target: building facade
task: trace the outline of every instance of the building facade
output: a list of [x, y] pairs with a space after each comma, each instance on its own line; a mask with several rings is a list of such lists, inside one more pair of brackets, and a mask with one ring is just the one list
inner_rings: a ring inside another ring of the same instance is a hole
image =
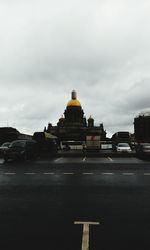
[[106, 139], [106, 131], [105, 131], [102, 123], [98, 126], [94, 126], [94, 119], [91, 117], [87, 120], [84, 114], [81, 104], [77, 98], [77, 94], [75, 90], [73, 90], [71, 94], [71, 100], [68, 101], [64, 114], [59, 120], [56, 127], [49, 123], [47, 128], [45, 128], [45, 132], [48, 132], [58, 137], [60, 141], [85, 141], [87, 135], [99, 135], [102, 141]]
[[134, 119], [134, 128], [135, 140], [140, 143], [145, 142], [150, 142], [150, 112], [143, 112], [145, 113], [141, 113], [136, 117]]

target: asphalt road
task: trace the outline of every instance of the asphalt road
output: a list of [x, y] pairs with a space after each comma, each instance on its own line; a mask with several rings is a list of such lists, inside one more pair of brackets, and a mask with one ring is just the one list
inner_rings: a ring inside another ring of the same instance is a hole
[[17, 163], [10, 162], [5, 164], [0, 160], [0, 243], [1, 249], [37, 249], [64, 250], [88, 250], [88, 245], [90, 250], [149, 249], [150, 245], [149, 239], [150, 231], [150, 161], [143, 161], [133, 157], [127, 158], [114, 158], [108, 157], [104, 158], [72, 157], [69, 158], [61, 157], [49, 160], [39, 160], [35, 162]]

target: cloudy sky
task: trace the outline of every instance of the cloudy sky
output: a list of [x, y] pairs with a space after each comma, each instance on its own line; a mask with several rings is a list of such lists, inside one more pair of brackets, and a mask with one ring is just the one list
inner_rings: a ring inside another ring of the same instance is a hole
[[117, 131], [128, 131], [133, 132], [133, 125], [134, 117], [144, 110], [150, 110], [150, 6], [150, 0], [114, 0], [0, 0], [0, 126], [9, 126], [16, 127], [20, 132], [32, 134], [35, 131], [41, 131], [50, 121], [55, 125], [65, 109], [66, 105], [70, 98], [70, 94], [73, 88], [77, 91], [78, 98], [81, 103], [87, 118], [92, 115], [95, 120], [96, 126], [103, 122], [105, 128], [109, 136]]

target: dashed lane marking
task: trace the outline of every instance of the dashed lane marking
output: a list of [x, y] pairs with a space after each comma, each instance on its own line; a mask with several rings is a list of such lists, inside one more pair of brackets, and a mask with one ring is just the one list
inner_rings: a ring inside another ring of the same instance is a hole
[[84, 162], [86, 161], [86, 156], [81, 160]]
[[[128, 172], [122, 172], [124, 173], [119, 173], [120, 174], [126, 176], [132, 176], [137, 174], [138, 173]], [[14, 172], [6, 172], [2, 173], [1, 171], [0, 175], [15, 175], [18, 173]], [[118, 174], [118, 173], [108, 172], [103, 172], [99, 174], [102, 175], [113, 175]], [[40, 173], [38, 174], [50, 175], [54, 175], [58, 174], [54, 172], [42, 172], [44, 173]], [[39, 173], [34, 172], [25, 172], [22, 174], [27, 175], [35, 175]], [[73, 175], [76, 173], [72, 172], [66, 172], [62, 173], [59, 173], [61, 175]], [[83, 172], [80, 174], [85, 175], [92, 175], [95, 173], [91, 172]], [[146, 172], [148, 173], [143, 173], [144, 176], [150, 176], [150, 172]]]
[[122, 175], [134, 175], [136, 173], [122, 173]]
[[114, 173], [110, 172], [104, 172], [101, 174], [106, 175], [114, 175]]
[[114, 160], [110, 157], [108, 157], [108, 160], [112, 162]]
[[52, 172], [45, 172], [42, 174], [47, 175], [54, 175], [54, 173]]
[[3, 174], [7, 175], [15, 175], [17, 173], [11, 172], [7, 172]]
[[55, 159], [54, 162], [58, 162], [64, 158], [62, 157]]
[[35, 175], [37, 173], [31, 172], [26, 172], [23, 174], [28, 175]]

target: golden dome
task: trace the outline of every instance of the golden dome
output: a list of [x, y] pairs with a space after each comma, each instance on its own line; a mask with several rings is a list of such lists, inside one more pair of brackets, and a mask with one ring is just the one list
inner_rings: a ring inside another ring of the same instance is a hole
[[81, 107], [81, 105], [79, 101], [77, 99], [77, 94], [75, 90], [74, 89], [71, 93], [71, 98], [72, 98], [67, 104], [67, 106], [76, 106]]
[[67, 104], [67, 106], [81, 106], [80, 102], [76, 99], [71, 99]]

